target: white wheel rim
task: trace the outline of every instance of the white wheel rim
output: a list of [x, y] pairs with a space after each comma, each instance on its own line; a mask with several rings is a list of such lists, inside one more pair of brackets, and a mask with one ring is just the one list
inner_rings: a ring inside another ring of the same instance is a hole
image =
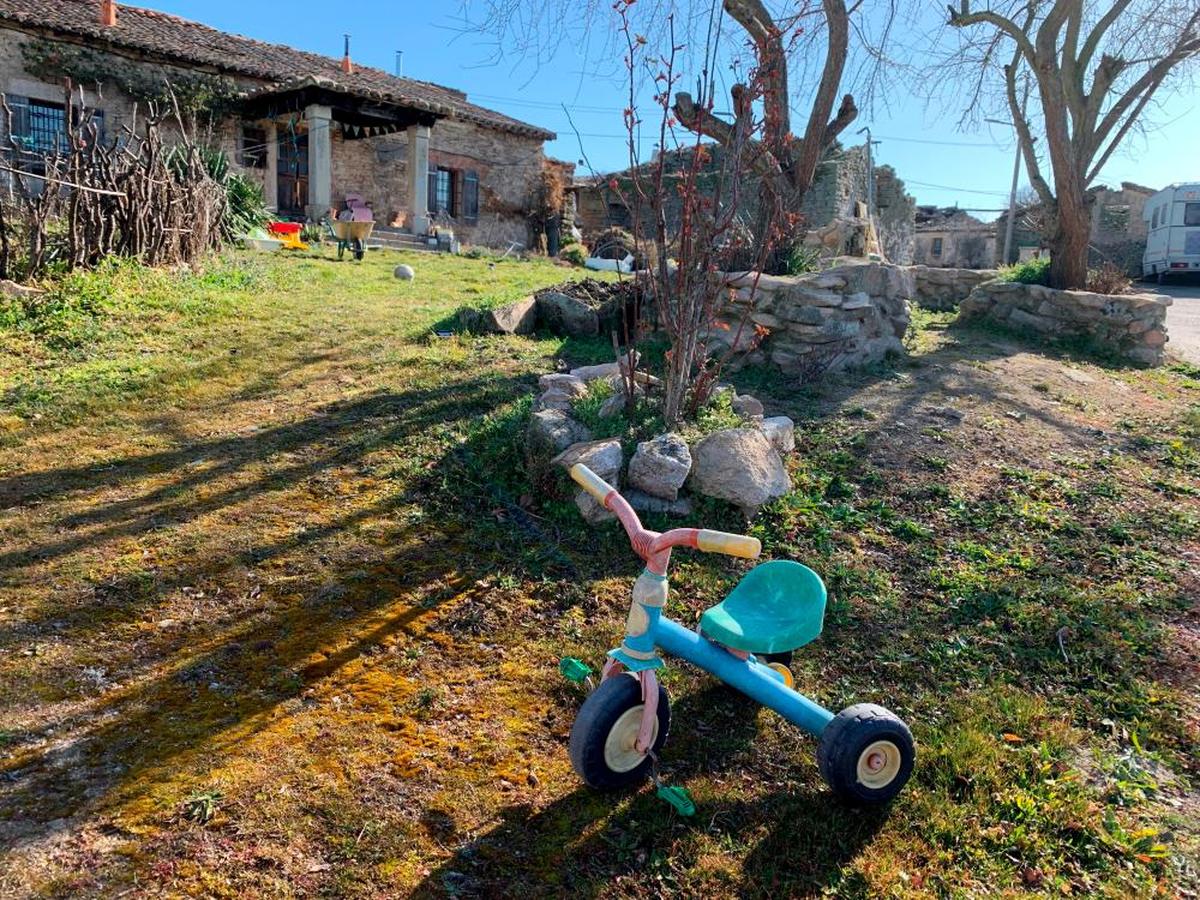
[[856, 776], [859, 783], [870, 789], [880, 789], [890, 784], [898, 776], [902, 759], [900, 750], [895, 743], [887, 740], [879, 740], [868, 745], [860, 754], [856, 769]]
[[[647, 755], [638, 751], [635, 746], [642, 719], [644, 704], [639, 704], [626, 710], [616, 721], [609, 732], [604, 745], [604, 756], [607, 767], [613, 772], [622, 773], [630, 771], [642, 763]], [[650, 743], [652, 747], [658, 736], [659, 724], [657, 716], [653, 723]]]

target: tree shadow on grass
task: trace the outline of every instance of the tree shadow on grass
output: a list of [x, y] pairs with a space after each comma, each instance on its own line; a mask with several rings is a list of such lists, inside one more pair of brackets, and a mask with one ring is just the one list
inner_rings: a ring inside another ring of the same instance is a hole
[[[135, 495], [50, 519], [43, 531], [55, 535], [48, 541], [0, 553], [0, 584], [12, 586], [22, 584], [24, 569], [116, 541], [190, 523], [210, 514], [234, 510], [264, 494], [288, 491], [335, 468], [355, 465], [371, 452], [382, 447], [401, 446], [427, 429], [473, 420], [524, 389], [525, 380], [517, 378], [476, 378], [445, 387], [381, 394], [330, 404], [302, 421], [216, 439], [195, 442], [171, 450], [123, 459], [105, 465], [101, 490], [116, 484], [130, 484]], [[57, 637], [67, 637], [77, 630], [110, 626], [139, 617], [147, 607], [171, 591], [236, 566], [255, 566], [308, 545], [313, 545], [368, 520], [390, 514], [415, 498], [396, 493], [390, 499], [336, 516], [330, 523], [306, 528], [287, 540], [253, 546], [217, 559], [200, 558], [147, 577], [144, 573], [108, 579], [96, 591], [92, 602], [64, 608], [48, 605], [43, 613], [25, 617], [19, 627], [0, 628], [0, 648], [28, 638], [53, 620]], [[0, 480], [0, 496], [45, 501], [73, 490], [97, 489], [95, 467], [68, 467], [56, 470]]]

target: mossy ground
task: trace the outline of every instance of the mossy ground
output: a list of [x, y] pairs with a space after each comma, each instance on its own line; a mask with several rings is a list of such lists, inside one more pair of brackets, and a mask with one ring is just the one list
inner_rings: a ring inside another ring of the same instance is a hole
[[[119, 268], [71, 289], [49, 313], [10, 315], [0, 346], [0, 895], [257, 896], [527, 895], [1174, 896], [1197, 887], [1197, 570], [1200, 557], [1200, 372], [1107, 368], [919, 315], [909, 359], [807, 389], [759, 372], [734, 379], [799, 424], [793, 491], [753, 525], [769, 556], [801, 558], [824, 575], [832, 593], [823, 636], [796, 656], [798, 685], [827, 706], [880, 701], [912, 722], [921, 753], [915, 779], [892, 809], [872, 814], [839, 806], [820, 784], [812, 741], [681, 663], [666, 670], [675, 719], [664, 763], [670, 780], [691, 788], [699, 814], [682, 821], [648, 791], [601, 796], [579, 786], [564, 746], [581, 693], [557, 675], [558, 657], [577, 655], [596, 665], [620, 632], [635, 562], [615, 529], [586, 530], [569, 502], [530, 496], [521, 476], [520, 433], [537, 373], [607, 357], [602, 341], [434, 337], [435, 326], [491, 290], [516, 295], [570, 273], [550, 265], [380, 253], [361, 264], [238, 255], [197, 276]], [[740, 562], [679, 555], [672, 614], [689, 623], [738, 578]], [[697, 517], [710, 527], [744, 528], [729, 510], [704, 504]], [[416, 282], [394, 282], [390, 268], [402, 260], [418, 269]]]

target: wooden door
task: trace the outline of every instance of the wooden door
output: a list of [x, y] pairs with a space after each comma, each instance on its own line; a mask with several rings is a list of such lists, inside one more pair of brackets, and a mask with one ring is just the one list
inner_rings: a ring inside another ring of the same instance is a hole
[[278, 198], [278, 206], [280, 214], [303, 215], [308, 203], [308, 135], [284, 132], [279, 135], [277, 174]]

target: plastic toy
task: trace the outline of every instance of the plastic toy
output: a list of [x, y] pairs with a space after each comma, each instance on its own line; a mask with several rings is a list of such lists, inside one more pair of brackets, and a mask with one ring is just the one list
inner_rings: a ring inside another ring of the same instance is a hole
[[900, 718], [880, 706], [866, 703], [851, 706], [835, 715], [795, 690], [789, 668], [791, 652], [819, 636], [827, 594], [819, 575], [797, 562], [771, 561], [754, 567], [724, 600], [705, 612], [694, 632], [663, 615], [668, 591], [667, 571], [673, 547], [687, 547], [752, 559], [761, 553], [760, 541], [752, 537], [695, 528], [680, 528], [661, 533], [645, 530], [626, 499], [581, 463], [572, 468], [571, 477], [618, 518], [646, 567], [636, 580], [623, 643], [607, 655], [600, 684], [582, 705], [570, 734], [569, 751], [574, 770], [591, 788], [622, 788], [656, 774], [658, 756], [670, 728], [669, 698], [654, 672], [664, 664], [657, 650], [688, 660], [819, 739], [818, 760], [821, 774], [835, 793], [856, 803], [879, 804], [893, 799], [910, 777], [916, 752], [910, 729]]

